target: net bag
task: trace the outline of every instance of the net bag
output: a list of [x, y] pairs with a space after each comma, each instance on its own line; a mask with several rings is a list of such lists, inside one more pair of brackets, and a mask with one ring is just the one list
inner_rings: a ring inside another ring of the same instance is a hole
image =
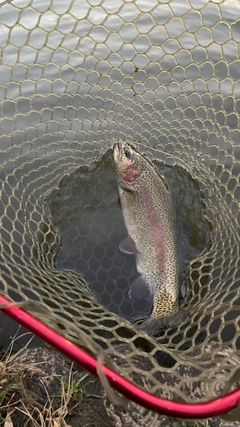
[[[240, 78], [239, 46], [240, 38], [240, 5], [238, 1], [173, 0], [161, 2], [138, 0], [134, 2], [99, 0], [59, 1], [18, 0], [0, 3], [0, 44], [1, 52], [0, 75], [0, 164], [1, 294], [14, 301], [32, 299], [50, 311], [46, 323], [69, 339], [81, 345], [65, 319], [84, 331], [107, 351], [120, 366], [122, 375], [138, 383], [139, 374], [144, 379], [138, 384], [156, 395], [180, 402], [200, 402], [219, 396], [236, 387], [240, 333], [239, 324], [239, 196], [240, 148], [239, 144]], [[190, 314], [190, 319], [172, 330], [165, 330], [156, 338], [142, 332], [135, 321], [149, 314], [150, 307], [134, 306], [128, 298], [129, 286], [136, 276], [135, 263], [119, 253], [118, 244], [126, 234], [118, 200], [116, 179], [109, 148], [118, 138], [137, 141], [138, 149], [154, 162], [167, 177], [182, 212], [192, 226], [191, 245], [193, 254], [186, 271], [186, 290], [183, 306]], [[53, 319], [51, 313], [62, 316], [62, 323]], [[139, 352], [146, 362], [141, 364], [136, 356]]]

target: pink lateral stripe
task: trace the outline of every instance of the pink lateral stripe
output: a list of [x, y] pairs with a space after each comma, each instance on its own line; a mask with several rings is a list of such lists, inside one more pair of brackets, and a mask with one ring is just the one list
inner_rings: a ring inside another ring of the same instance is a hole
[[148, 220], [149, 220], [151, 235], [153, 239], [154, 243], [154, 248], [157, 254], [158, 266], [160, 272], [165, 272], [166, 255], [165, 244], [166, 246], [165, 239], [164, 230], [157, 212], [151, 195], [143, 179], [142, 179], [141, 183], [142, 185], [142, 189], [143, 199]]
[[[129, 399], [142, 406], [150, 410], [173, 417], [193, 419], [199, 418], [207, 418], [223, 414], [236, 408], [240, 400], [240, 389], [230, 393], [224, 397], [205, 403], [189, 404], [177, 403], [153, 396], [153, 395], [139, 388], [104, 365], [103, 370], [113, 388]], [[2, 309], [6, 314], [49, 344], [57, 350], [80, 365], [92, 374], [97, 375], [96, 367], [97, 363], [95, 359], [77, 346], [53, 330], [31, 315], [19, 308], [6, 308]], [[5, 304], [13, 302], [0, 295], [0, 304]]]

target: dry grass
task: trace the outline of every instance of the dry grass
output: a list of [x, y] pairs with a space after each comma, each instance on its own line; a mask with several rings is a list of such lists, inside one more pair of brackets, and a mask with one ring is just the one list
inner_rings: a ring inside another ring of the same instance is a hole
[[[6, 427], [13, 427], [12, 421], [17, 414], [25, 420], [21, 426], [36, 427], [70, 427], [65, 420], [66, 416], [75, 408], [73, 407], [78, 405], [77, 401], [83, 397], [84, 388], [86, 385], [84, 381], [89, 374], [86, 374], [79, 379], [75, 380], [71, 365], [69, 372], [68, 382], [61, 381], [59, 377], [60, 387], [58, 391], [54, 396], [50, 396], [43, 382], [42, 383], [47, 397], [45, 402], [40, 402], [37, 396], [26, 388], [23, 374], [26, 369], [26, 364], [22, 365], [18, 363], [17, 358], [22, 353], [28, 348], [32, 337], [25, 346], [19, 350], [17, 354], [12, 354], [14, 339], [12, 342], [4, 358], [0, 363], [0, 425]], [[31, 369], [40, 374], [45, 374], [36, 362], [27, 365], [27, 369]]]

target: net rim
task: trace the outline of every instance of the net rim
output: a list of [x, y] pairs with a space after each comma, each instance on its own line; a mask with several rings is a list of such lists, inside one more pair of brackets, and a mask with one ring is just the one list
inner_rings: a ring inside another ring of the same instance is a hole
[[[108, 367], [103, 365], [102, 369], [108, 380], [112, 388], [119, 392], [127, 398], [136, 403], [148, 409], [161, 414], [177, 418], [200, 419], [218, 416], [228, 412], [236, 408], [240, 401], [240, 388], [228, 394], [223, 397], [208, 401], [204, 403], [178, 403], [155, 396], [143, 390]], [[17, 307], [0, 309], [6, 314], [53, 347], [64, 355], [80, 365], [81, 367], [97, 377], [97, 360], [85, 351], [80, 348], [75, 344], [65, 338], [55, 331], [27, 312]], [[8, 304], [13, 302], [10, 300], [0, 295], [0, 304]]]

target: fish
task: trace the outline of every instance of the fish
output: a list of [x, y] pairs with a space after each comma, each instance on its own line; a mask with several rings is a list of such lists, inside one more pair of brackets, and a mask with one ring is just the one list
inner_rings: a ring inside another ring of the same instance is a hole
[[128, 235], [118, 246], [122, 254], [135, 254], [136, 268], [139, 275], [132, 284], [129, 291], [129, 297], [134, 303], [144, 300], [153, 306], [150, 316], [141, 324], [141, 329], [150, 335], [157, 335], [164, 329], [174, 327], [178, 325], [188, 318], [189, 313], [180, 307], [182, 274], [181, 259], [179, 255], [179, 242], [181, 231], [177, 215], [177, 210], [174, 205], [169, 187], [166, 180], [155, 165], [138, 151], [133, 142], [121, 140], [113, 144], [113, 160], [118, 182], [119, 194], [124, 220]]

